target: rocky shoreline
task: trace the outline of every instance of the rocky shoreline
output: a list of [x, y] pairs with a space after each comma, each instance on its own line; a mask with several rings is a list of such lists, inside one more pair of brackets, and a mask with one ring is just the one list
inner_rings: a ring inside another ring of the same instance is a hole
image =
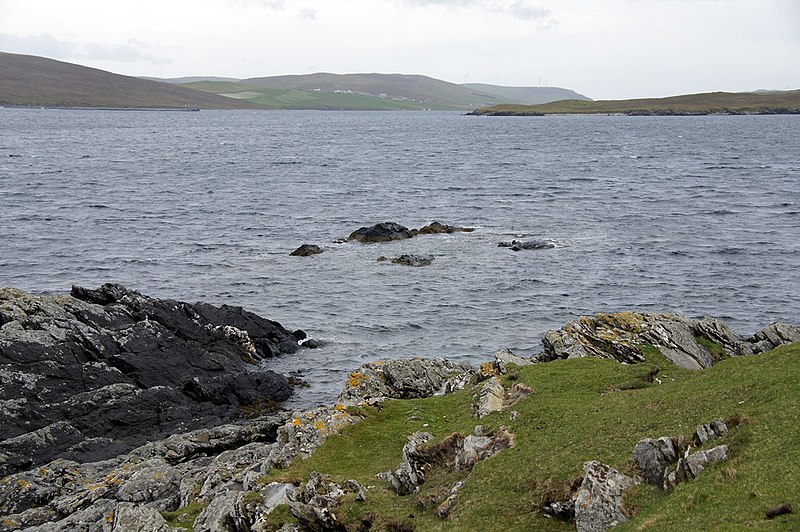
[[[694, 320], [677, 315], [625, 313], [583, 317], [544, 335], [542, 352], [526, 358], [503, 349], [479, 368], [442, 359], [412, 359], [368, 363], [350, 374], [335, 405], [290, 413], [278, 407], [292, 393], [287, 378], [264, 369], [255, 371], [257, 361], [274, 356], [292, 356], [306, 336], [302, 331], [291, 331], [239, 308], [154, 299], [118, 285], [105, 285], [96, 290], [74, 287], [70, 296], [33, 296], [10, 288], [0, 291], [0, 350], [2, 438], [0, 445], [0, 530], [173, 530], [163, 515], [193, 506], [192, 523], [195, 530], [253, 531], [274, 529], [268, 517], [277, 507], [286, 507], [300, 525], [287, 525], [286, 530], [345, 530], [334, 512], [344, 496], [366, 499], [370, 491], [353, 479], [342, 484], [320, 473], [299, 481], [263, 483], [263, 475], [309, 457], [329, 436], [362, 420], [359, 408], [393, 399], [421, 398], [474, 389], [476, 419], [509, 409], [533, 392], [522, 383], [504, 387], [500, 377], [512, 368], [569, 358], [601, 357], [632, 365], [644, 361], [643, 345], [656, 347], [679, 367], [701, 370], [727, 358], [759, 353], [800, 340], [800, 327], [773, 323], [750, 338], [743, 338], [716, 319]], [[404, 448], [401, 465], [381, 477], [397, 494], [415, 493], [435, 464], [449, 471], [472, 468], [475, 463], [514, 446], [515, 435], [503, 428], [486, 434], [477, 425], [472, 435], [454, 434], [432, 445], [433, 435], [416, 433]], [[605, 500], [603, 479], [623, 477], [603, 464], [587, 462], [582, 482], [564, 501], [554, 501], [544, 511], [575, 522], [579, 530], [603, 530], [620, 519], [620, 508], [601, 508], [585, 502]], [[661, 438], [640, 444], [635, 452], [646, 482], [669, 486], [702, 470], [701, 460], [724, 459], [728, 449], [691, 456], [681, 442]], [[456, 504], [464, 481], [457, 481], [440, 499], [428, 501], [443, 520]], [[699, 431], [708, 439], [721, 430], [717, 421]], [[640, 483], [624, 478], [616, 486]]]

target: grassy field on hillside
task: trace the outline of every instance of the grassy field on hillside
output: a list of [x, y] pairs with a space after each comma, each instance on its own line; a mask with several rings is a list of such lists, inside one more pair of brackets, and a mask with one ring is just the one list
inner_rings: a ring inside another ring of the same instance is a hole
[[[312, 470], [330, 474], [337, 480], [355, 479], [369, 487], [367, 502], [357, 502], [350, 494], [335, 514], [356, 525], [367, 514], [373, 515], [373, 530], [571, 530], [573, 526], [541, 515], [540, 504], [558, 497], [582, 471], [584, 461], [599, 460], [629, 474], [633, 472], [632, 449], [641, 438], [684, 435], [690, 438], [696, 425], [721, 417], [732, 421], [729, 436], [718, 442], [730, 445], [730, 461], [707, 468], [696, 480], [681, 484], [669, 496], [650, 486], [634, 488], [625, 503], [633, 518], [619, 530], [692, 530], [799, 529], [800, 517], [795, 513], [767, 521], [764, 511], [781, 503], [800, 503], [800, 344], [793, 344], [765, 354], [728, 359], [705, 371], [688, 371], [675, 366], [652, 347], [647, 349], [647, 363], [626, 366], [612, 361], [592, 358], [558, 361], [521, 368], [504, 377], [506, 385], [521, 381], [534, 389], [534, 393], [508, 410], [477, 420], [471, 416], [472, 390], [430, 399], [389, 401], [381, 408], [363, 407], [366, 420], [329, 439], [309, 460], [295, 462], [289, 469], [272, 471], [263, 481], [307, 479]], [[399, 497], [374, 475], [398, 467], [406, 438], [418, 430], [430, 432], [440, 441], [455, 431], [470, 433], [480, 424], [486, 432], [506, 425], [516, 436], [516, 446], [477, 464], [473, 471], [431, 475], [419, 494]], [[447, 490], [456, 480], [467, 480], [448, 520], [443, 521], [431, 510], [419, 510], [418, 500]], [[277, 511], [273, 521], [293, 520], [288, 511]], [[510, 410], [519, 412], [513, 420]]]
[[542, 114], [699, 114], [722, 113], [784, 113], [791, 112], [800, 113], [800, 90], [770, 93], [728, 93], [720, 92], [686, 95], [663, 98], [620, 100], [600, 100], [596, 101], [566, 100], [530, 106], [507, 104], [475, 109], [474, 114], [509, 115]]
[[391, 99], [355, 93], [342, 93], [322, 91], [291, 89], [283, 89], [260, 87], [244, 83], [228, 82], [204, 81], [181, 85], [188, 88], [192, 88], [214, 93], [223, 96], [240, 99], [274, 109], [301, 110], [305, 109], [320, 110], [419, 110], [428, 109], [449, 110], [453, 107], [416, 101]]

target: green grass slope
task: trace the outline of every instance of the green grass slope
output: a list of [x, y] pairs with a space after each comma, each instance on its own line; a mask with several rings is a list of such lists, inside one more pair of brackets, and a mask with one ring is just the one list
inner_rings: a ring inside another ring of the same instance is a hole
[[497, 96], [483, 93], [470, 88], [421, 75], [387, 74], [347, 74], [315, 73], [317, 74], [265, 77], [242, 80], [243, 84], [264, 88], [313, 92], [317, 89], [321, 92], [350, 91], [354, 93], [376, 97], [386, 95], [382, 99], [398, 101], [414, 102], [424, 108], [463, 110], [473, 109], [477, 106], [493, 104], [502, 101]]
[[295, 89], [270, 88], [247, 84], [242, 82], [201, 81], [181, 85], [189, 88], [211, 92], [227, 97], [239, 99], [273, 109], [300, 110], [412, 110], [435, 109], [451, 109], [451, 107], [424, 102], [380, 97], [355, 93], [343, 93]]
[[731, 113], [800, 113], [800, 90], [793, 91], [748, 93], [731, 93], [719, 92], [685, 95], [663, 98], [620, 100], [605, 100], [593, 101], [567, 100], [532, 106], [514, 105], [498, 105], [476, 109], [473, 114], [507, 115], [541, 114], [587, 114], [596, 113], [647, 114], [686, 114]]
[[157, 108], [181, 108], [188, 106], [210, 109], [261, 108], [257, 104], [244, 100], [238, 100], [170, 84], [119, 75], [96, 69], [40, 57], [0, 52], [0, 105], [67, 107]]
[[[695, 426], [720, 416], [730, 421], [730, 434], [712, 444], [725, 443], [730, 446], [730, 461], [711, 466], [693, 481], [685, 482], [668, 495], [648, 485], [630, 490], [625, 503], [633, 518], [618, 530], [695, 530], [800, 529], [800, 515], [795, 513], [767, 521], [764, 511], [781, 503], [800, 504], [800, 367], [800, 343], [764, 354], [728, 359], [705, 371], [679, 369], [653, 348], [646, 348], [647, 362], [636, 365], [622, 365], [612, 361], [590, 358], [558, 361], [521, 368], [504, 377], [507, 385], [519, 381], [535, 389], [533, 394], [510, 408], [520, 414], [513, 420], [508, 410], [477, 420], [471, 417], [472, 390], [429, 399], [389, 401], [382, 408], [364, 407], [365, 420], [330, 438], [309, 460], [295, 462], [290, 468], [271, 472], [263, 481], [305, 479], [313, 471], [328, 473], [341, 481], [352, 478], [371, 488], [366, 502], [357, 502], [350, 494], [335, 514], [356, 527], [363, 517], [372, 514], [373, 530], [571, 530], [574, 526], [541, 516], [541, 503], [557, 499], [582, 471], [582, 463], [597, 459], [624, 472], [633, 473], [632, 449], [641, 438], [684, 435], [690, 437]], [[516, 436], [516, 446], [477, 464], [470, 473], [431, 474], [419, 494], [399, 497], [374, 475], [397, 467], [406, 438], [418, 430], [430, 431], [439, 441], [455, 431], [470, 433], [478, 423], [487, 431], [506, 425]], [[421, 510], [417, 502], [433, 494], [444, 493], [457, 480], [467, 481], [448, 519], [443, 521], [431, 510]], [[293, 519], [284, 508], [272, 517], [275, 524]], [[654, 374], [663, 384], [652, 382]]]

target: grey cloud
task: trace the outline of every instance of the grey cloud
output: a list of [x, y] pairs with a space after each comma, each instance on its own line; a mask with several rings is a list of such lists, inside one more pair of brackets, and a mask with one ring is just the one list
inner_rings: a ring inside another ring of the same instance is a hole
[[310, 8], [303, 8], [300, 14], [300, 18], [302, 19], [309, 20], [316, 20], [317, 16], [317, 12], [316, 9]]
[[547, 18], [551, 16], [551, 12], [549, 9], [535, 6], [523, 1], [516, 1], [509, 6], [508, 10], [514, 17], [524, 19], [534, 20]]
[[0, 34], [0, 49], [9, 52], [36, 55], [59, 59], [67, 59], [73, 57], [76, 47], [75, 43], [61, 40], [48, 33], [44, 33], [39, 35], [25, 37], [6, 34]]

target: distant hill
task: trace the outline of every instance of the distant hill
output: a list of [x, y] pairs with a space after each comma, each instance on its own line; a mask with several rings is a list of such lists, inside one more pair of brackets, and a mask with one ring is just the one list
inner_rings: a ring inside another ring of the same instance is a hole
[[515, 103], [546, 102], [562, 99], [586, 97], [570, 90], [557, 88], [509, 87], [476, 84], [460, 85], [420, 75], [363, 73], [352, 74], [314, 73], [316, 74], [263, 77], [223, 82], [207, 77], [185, 86], [246, 100], [270, 107], [289, 109], [418, 109], [469, 110], [479, 106], [490, 105], [504, 102]]
[[218, 82], [235, 82], [242, 81], [238, 78], [211, 76], [189, 76], [173, 78], [166, 78], [148, 77], [144, 76], [139, 78], [154, 81], [172, 84], [184, 84], [207, 81]]
[[478, 83], [467, 83], [460, 85], [482, 93], [494, 95], [501, 101], [505, 103], [515, 103], [531, 105], [548, 103], [563, 100], [590, 100], [590, 98], [571, 90], [557, 87], [511, 87]]
[[21, 105], [40, 106], [138, 108], [182, 108], [186, 106], [210, 109], [261, 108], [257, 104], [244, 100], [237, 100], [180, 86], [115, 74], [101, 70], [41, 57], [0, 52], [0, 105]]
[[496, 105], [476, 109], [472, 114], [485, 115], [595, 114], [664, 115], [738, 114], [800, 114], [800, 89], [791, 91], [766, 91], [739, 93], [716, 92], [684, 95], [662, 98], [593, 101], [567, 100], [538, 105]]

